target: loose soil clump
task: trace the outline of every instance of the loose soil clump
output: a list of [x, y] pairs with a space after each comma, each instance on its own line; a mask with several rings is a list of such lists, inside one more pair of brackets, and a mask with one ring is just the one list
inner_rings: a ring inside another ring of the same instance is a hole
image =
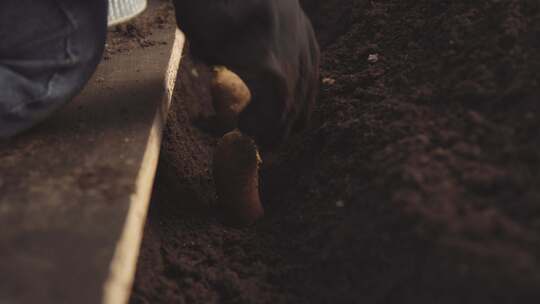
[[536, 303], [540, 297], [540, 90], [540, 2], [524, 0], [427, 1], [305, 0], [303, 4], [314, 22], [322, 47], [322, 85], [314, 127], [289, 139], [270, 164], [263, 165], [261, 185], [266, 217], [254, 227], [239, 229], [222, 224], [220, 214], [214, 211], [215, 193], [210, 172], [212, 152], [217, 138], [194, 126], [211, 111], [209, 68], [186, 57], [182, 64], [174, 105], [169, 117], [156, 188], [145, 234], [131, 303]]

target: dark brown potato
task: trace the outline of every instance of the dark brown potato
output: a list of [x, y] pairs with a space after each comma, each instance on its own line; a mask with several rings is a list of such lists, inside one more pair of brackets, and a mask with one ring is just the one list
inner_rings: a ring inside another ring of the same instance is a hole
[[264, 211], [259, 194], [259, 168], [261, 161], [257, 148], [253, 140], [239, 131], [235, 130], [228, 133], [221, 139], [217, 146], [214, 154], [213, 171], [217, 194], [219, 207], [223, 210], [226, 219], [235, 225], [248, 225], [253, 223], [264, 215]]

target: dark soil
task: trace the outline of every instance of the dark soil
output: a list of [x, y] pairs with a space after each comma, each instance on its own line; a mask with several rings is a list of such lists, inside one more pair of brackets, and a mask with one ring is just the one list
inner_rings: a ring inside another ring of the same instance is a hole
[[224, 225], [212, 206], [216, 198], [209, 170], [215, 138], [193, 126], [201, 114], [211, 112], [208, 88], [208, 68], [185, 57], [165, 138], [159, 172], [136, 277], [131, 303], [538, 303], [540, 296], [540, 76], [540, 2], [533, 0], [484, 0], [462, 1], [401, 0], [306, 0], [304, 4], [315, 24], [323, 48], [322, 67], [323, 83], [314, 127], [290, 139], [273, 162], [262, 169], [262, 191], [267, 217], [255, 226], [241, 230]]
[[107, 41], [102, 59], [107, 60], [117, 54], [127, 53], [136, 48], [144, 48], [167, 43], [166, 41], [157, 41], [151, 38], [152, 31], [157, 28], [162, 28], [174, 24], [174, 9], [172, 3], [167, 0], [150, 0], [148, 4], [149, 8], [147, 11], [151, 10], [156, 13], [152, 15], [144, 13], [126, 23], [115, 26], [109, 29], [107, 36]]

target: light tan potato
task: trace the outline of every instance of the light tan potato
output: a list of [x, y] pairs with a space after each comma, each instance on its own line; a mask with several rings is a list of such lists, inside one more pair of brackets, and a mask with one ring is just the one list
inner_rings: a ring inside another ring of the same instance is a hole
[[229, 129], [233, 129], [237, 127], [238, 116], [247, 106], [251, 100], [251, 92], [245, 83], [237, 74], [222, 66], [218, 66], [214, 67], [214, 73], [211, 86], [214, 106], [218, 120], [223, 127]]
[[235, 130], [224, 135], [217, 145], [214, 155], [213, 168], [213, 173], [219, 205], [225, 214], [224, 214], [231, 223], [237, 225], [248, 225], [253, 223], [264, 215], [264, 210], [260, 199], [259, 190], [259, 168], [262, 162], [256, 146], [253, 140], [239, 131]]

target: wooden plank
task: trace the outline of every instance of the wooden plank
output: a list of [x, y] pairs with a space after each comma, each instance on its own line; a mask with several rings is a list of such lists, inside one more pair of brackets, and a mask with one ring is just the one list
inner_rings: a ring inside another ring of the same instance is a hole
[[0, 146], [0, 275], [0, 303], [125, 303], [129, 295], [157, 162], [162, 131], [171, 97], [185, 37], [173, 25], [169, 24], [153, 30], [147, 40], [157, 42], [147, 47], [135, 48], [126, 53], [115, 55], [103, 62], [84, 92], [59, 113], [38, 128]]

